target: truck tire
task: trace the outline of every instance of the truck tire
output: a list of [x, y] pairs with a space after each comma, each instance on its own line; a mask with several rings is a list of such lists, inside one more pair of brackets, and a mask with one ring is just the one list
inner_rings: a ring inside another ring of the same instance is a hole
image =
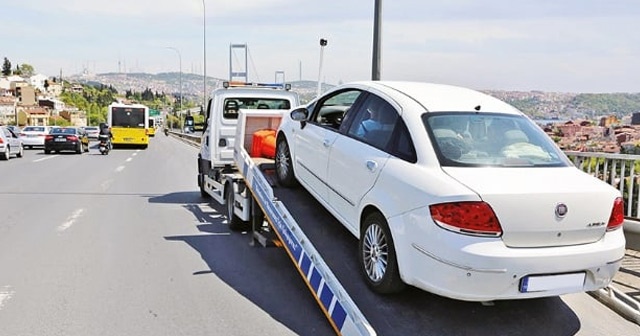
[[375, 292], [382, 294], [388, 294], [397, 293], [403, 290], [406, 286], [400, 277], [394, 242], [393, 241], [390, 230], [384, 216], [378, 212], [374, 212], [367, 215], [364, 220], [359, 242], [359, 260], [361, 269], [368, 286]]
[[281, 137], [277, 140], [276, 149], [275, 161], [276, 175], [277, 179], [280, 185], [287, 187], [294, 187], [296, 184], [296, 180], [294, 174], [293, 162], [287, 140], [283, 137]]
[[249, 227], [249, 223], [242, 221], [238, 216], [234, 214], [234, 194], [233, 185], [227, 184], [225, 188], [226, 212], [228, 223], [230, 230], [235, 231], [247, 231]]

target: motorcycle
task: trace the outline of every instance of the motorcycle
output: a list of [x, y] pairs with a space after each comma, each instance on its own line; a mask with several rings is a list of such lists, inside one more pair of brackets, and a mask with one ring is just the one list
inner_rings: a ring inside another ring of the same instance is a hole
[[105, 135], [100, 135], [99, 138], [99, 150], [102, 155], [108, 155], [111, 146], [109, 137]]

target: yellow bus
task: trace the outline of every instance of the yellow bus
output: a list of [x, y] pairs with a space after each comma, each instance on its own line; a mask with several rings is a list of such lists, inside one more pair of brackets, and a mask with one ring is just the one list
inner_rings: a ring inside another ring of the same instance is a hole
[[147, 148], [149, 143], [149, 108], [141, 104], [133, 104], [113, 103], [108, 106], [107, 121], [113, 135], [112, 142], [113, 146], [138, 146], [143, 148]]
[[148, 134], [150, 137], [154, 137], [156, 132], [155, 133], [156, 129], [155, 117], [149, 117], [148, 122]]

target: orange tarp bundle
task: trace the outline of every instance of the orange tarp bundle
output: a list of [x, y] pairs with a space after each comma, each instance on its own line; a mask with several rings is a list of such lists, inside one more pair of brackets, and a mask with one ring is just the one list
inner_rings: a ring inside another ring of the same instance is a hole
[[260, 130], [253, 133], [253, 136], [251, 150], [251, 157], [261, 157], [273, 159], [275, 157], [276, 131], [269, 129]]

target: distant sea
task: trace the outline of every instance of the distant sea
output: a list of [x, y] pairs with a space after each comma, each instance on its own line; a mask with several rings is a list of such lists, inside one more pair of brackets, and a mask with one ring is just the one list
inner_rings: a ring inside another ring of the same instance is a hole
[[540, 125], [545, 126], [543, 125], [554, 124], [564, 123], [570, 120], [568, 119], [533, 119], [533, 121]]

